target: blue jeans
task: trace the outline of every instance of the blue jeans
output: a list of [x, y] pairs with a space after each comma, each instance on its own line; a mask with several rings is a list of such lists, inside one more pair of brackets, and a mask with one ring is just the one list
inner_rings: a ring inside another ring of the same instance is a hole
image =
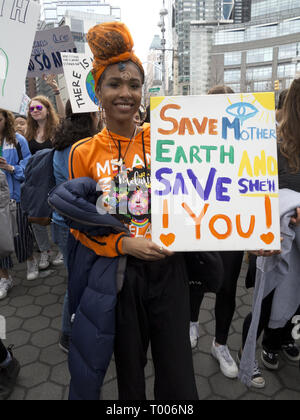
[[[67, 247], [69, 232], [69, 228], [52, 222], [51, 227], [53, 242], [58, 245], [60, 251], [63, 255], [65, 267], [67, 268], [68, 252], [68, 247]], [[69, 306], [68, 289], [65, 295], [63, 307], [62, 322], [62, 334], [66, 335], [71, 336], [71, 317], [69, 313]]]

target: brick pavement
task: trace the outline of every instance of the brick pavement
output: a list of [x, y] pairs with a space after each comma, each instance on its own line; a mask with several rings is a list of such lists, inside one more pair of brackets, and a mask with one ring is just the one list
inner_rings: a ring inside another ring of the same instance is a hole
[[[26, 275], [25, 264], [15, 266], [13, 273], [16, 285], [9, 294], [8, 298], [0, 302], [0, 314], [7, 319], [7, 335], [6, 346], [12, 343], [16, 346], [14, 353], [20, 362], [22, 367], [16, 388], [10, 398], [12, 400], [65, 400], [68, 396], [69, 375], [66, 356], [57, 345], [60, 333], [62, 305], [66, 286], [66, 277], [64, 268], [55, 269], [48, 277], [31, 282], [24, 280]], [[217, 363], [210, 355], [210, 348], [214, 332], [214, 295], [207, 295], [202, 306], [200, 315], [201, 331], [198, 347], [193, 353], [196, 378], [200, 399], [221, 400], [300, 400], [300, 373], [296, 365], [281, 359], [279, 371], [274, 373], [263, 370], [268, 386], [263, 390], [249, 390], [238, 381], [226, 379], [220, 372]], [[251, 296], [244, 286], [244, 279], [247, 267], [244, 263], [237, 293], [237, 306], [228, 343], [235, 357], [240, 344], [243, 319], [250, 310]], [[117, 390], [115, 366], [113, 360], [106, 375], [103, 391], [103, 400], [117, 400]], [[148, 399], [153, 399], [153, 391], [154, 375], [150, 351], [146, 371], [147, 393]]]

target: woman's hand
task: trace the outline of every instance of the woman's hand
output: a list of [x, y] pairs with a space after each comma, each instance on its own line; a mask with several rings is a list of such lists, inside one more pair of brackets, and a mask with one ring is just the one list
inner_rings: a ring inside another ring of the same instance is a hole
[[162, 247], [160, 247], [150, 240], [143, 238], [132, 238], [126, 237], [122, 239], [123, 250], [124, 254], [130, 255], [142, 260], [149, 261], [156, 261], [161, 260], [169, 256], [172, 256], [174, 253], [165, 249]]
[[5, 170], [12, 173], [14, 171], [14, 167], [11, 165], [9, 165], [4, 157], [0, 157], [0, 169]]
[[59, 88], [56, 80], [55, 79], [56, 75], [50, 74], [45, 75], [44, 73], [43, 78], [43, 80], [52, 88], [54, 92], [58, 92], [59, 90]]
[[272, 256], [281, 254], [281, 251], [279, 250], [270, 250], [264, 251], [265, 250], [261, 250], [257, 251], [249, 251], [249, 253], [254, 255], [258, 257], [262, 257], [260, 256], [266, 257], [270, 257]]
[[298, 208], [296, 209], [296, 213], [295, 217], [292, 217], [290, 222], [295, 225], [298, 226], [300, 225], [300, 208]]

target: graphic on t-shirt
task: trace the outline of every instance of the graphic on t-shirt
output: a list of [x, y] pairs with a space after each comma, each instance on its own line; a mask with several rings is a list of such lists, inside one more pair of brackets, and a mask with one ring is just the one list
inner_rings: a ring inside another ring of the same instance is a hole
[[121, 221], [127, 224], [132, 224], [138, 227], [144, 227], [150, 222], [151, 216], [151, 183], [150, 170], [145, 168], [135, 168], [132, 170], [123, 170], [115, 176], [112, 182], [109, 199], [109, 206], [112, 213]]

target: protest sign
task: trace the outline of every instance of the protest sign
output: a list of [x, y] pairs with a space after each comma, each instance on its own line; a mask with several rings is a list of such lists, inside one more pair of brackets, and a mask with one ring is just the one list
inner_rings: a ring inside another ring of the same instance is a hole
[[91, 72], [92, 68], [93, 57], [88, 55], [82, 54], [62, 53], [62, 58], [65, 78], [73, 112], [76, 113], [95, 112], [99, 110], [99, 103], [95, 93], [95, 83]]
[[27, 0], [20, 2], [12, 0], [0, 0], [0, 107], [14, 112], [18, 112], [22, 98], [29, 59], [39, 16], [40, 6], [35, 2]]
[[29, 102], [30, 104], [30, 99], [24, 92], [23, 94], [21, 104], [19, 110], [19, 114], [22, 115], [27, 115], [28, 108]]
[[28, 70], [27, 77], [40, 77], [44, 74], [58, 74], [63, 73], [63, 69], [61, 56], [61, 52], [76, 52], [76, 49], [69, 26], [62, 26], [54, 29], [41, 31], [36, 32], [30, 59]]
[[205, 251], [275, 249], [280, 249], [279, 193], [275, 115], [275, 101], [273, 92], [246, 94], [195, 96], [187, 97], [167, 97], [151, 98], [151, 142], [152, 170], [152, 234], [154, 242], [173, 251]]

